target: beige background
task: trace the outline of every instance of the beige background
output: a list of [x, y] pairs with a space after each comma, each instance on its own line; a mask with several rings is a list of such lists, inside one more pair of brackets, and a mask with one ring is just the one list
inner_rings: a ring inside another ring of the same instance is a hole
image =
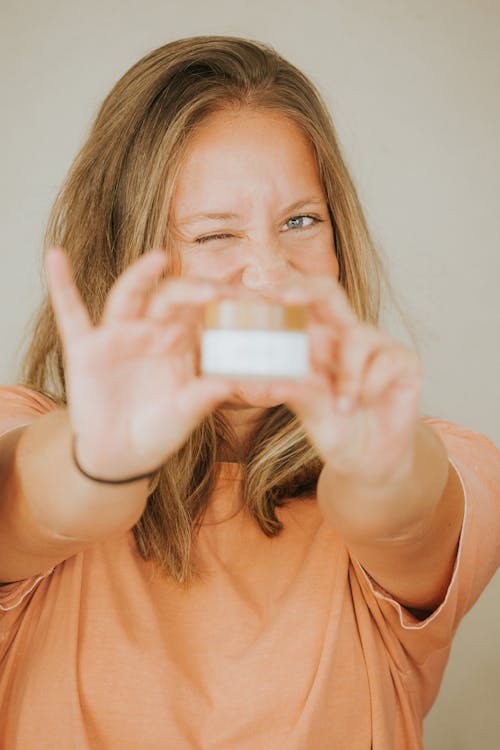
[[[374, 234], [384, 252], [405, 308], [416, 324], [418, 346], [426, 375], [422, 410], [485, 433], [500, 446], [500, 302], [498, 290], [500, 279], [500, 0], [246, 0], [118, 1], [0, 0], [0, 46], [3, 114], [0, 120], [2, 257], [0, 281], [0, 332], [1, 338], [0, 383], [14, 380], [23, 331], [40, 298], [40, 243], [49, 207], [102, 99], [120, 75], [146, 52], [174, 38], [201, 33], [220, 33], [252, 37], [270, 43], [313, 78], [331, 107], [343, 147]], [[497, 575], [459, 629], [441, 693], [425, 724], [426, 750], [494, 750], [499, 744], [500, 618], [500, 582]], [[406, 339], [405, 331], [390, 314], [386, 322], [394, 336]]]

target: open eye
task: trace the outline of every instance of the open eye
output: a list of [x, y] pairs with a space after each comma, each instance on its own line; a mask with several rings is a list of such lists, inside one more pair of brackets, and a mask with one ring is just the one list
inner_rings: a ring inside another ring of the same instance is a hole
[[318, 217], [310, 215], [298, 215], [292, 217], [286, 222], [284, 226], [288, 226], [289, 229], [306, 229], [321, 221]]

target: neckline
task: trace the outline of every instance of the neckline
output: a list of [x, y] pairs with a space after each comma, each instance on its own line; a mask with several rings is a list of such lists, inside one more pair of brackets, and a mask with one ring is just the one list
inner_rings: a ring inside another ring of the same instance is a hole
[[238, 480], [236, 479], [242, 480], [244, 476], [244, 466], [240, 463], [236, 462], [224, 461], [217, 461], [218, 469], [218, 478], [229, 479]]

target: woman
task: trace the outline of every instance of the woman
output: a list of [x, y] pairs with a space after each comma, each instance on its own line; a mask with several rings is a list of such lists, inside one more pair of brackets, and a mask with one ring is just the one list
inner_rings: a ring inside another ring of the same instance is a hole
[[[488, 438], [448, 422], [419, 416], [421, 370], [416, 355], [377, 330], [380, 265], [325, 107], [309, 80], [270, 48], [240, 38], [198, 37], [166, 44], [137, 63], [111, 91], [53, 209], [46, 237], [49, 295], [38, 316], [18, 385], [0, 389], [1, 545], [1, 644], [2, 748], [50, 748], [298, 748], [421, 748], [421, 721], [436, 696], [457, 625], [493, 575], [498, 562], [500, 454]], [[249, 294], [285, 305], [303, 304], [309, 313], [310, 374], [301, 381], [236, 379], [199, 374], [197, 360], [204, 307], [210, 302]]]

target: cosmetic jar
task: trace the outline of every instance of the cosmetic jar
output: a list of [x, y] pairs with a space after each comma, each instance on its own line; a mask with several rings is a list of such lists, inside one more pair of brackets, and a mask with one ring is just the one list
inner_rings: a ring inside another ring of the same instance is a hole
[[200, 365], [202, 373], [239, 378], [249, 378], [256, 377], [301, 379], [309, 373], [309, 343], [307, 333], [307, 311], [304, 306], [294, 305], [287, 306], [264, 298], [240, 299], [231, 298], [209, 303], [204, 310], [204, 328], [201, 339], [201, 352]]

